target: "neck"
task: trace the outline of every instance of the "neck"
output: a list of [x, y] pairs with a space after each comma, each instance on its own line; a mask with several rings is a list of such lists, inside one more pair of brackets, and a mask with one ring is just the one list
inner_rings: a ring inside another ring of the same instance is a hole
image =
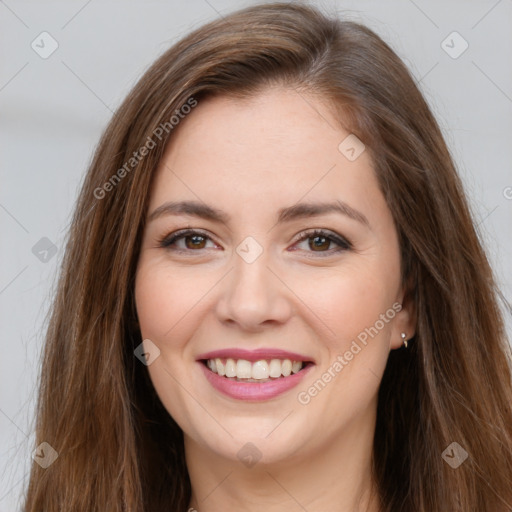
[[332, 439], [324, 439], [310, 449], [306, 447], [283, 462], [260, 462], [249, 468], [237, 461], [230, 460], [213, 453], [186, 436], [185, 441], [186, 458], [192, 489], [190, 507], [200, 512], [216, 512], [228, 510], [243, 510], [249, 512], [282, 512], [285, 508], [292, 510], [352, 512], [379, 512], [378, 498], [372, 475], [372, 450], [375, 427], [375, 407], [371, 407]]

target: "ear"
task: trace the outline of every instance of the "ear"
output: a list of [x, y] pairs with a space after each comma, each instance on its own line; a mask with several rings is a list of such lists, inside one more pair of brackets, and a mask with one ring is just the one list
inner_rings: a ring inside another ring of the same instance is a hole
[[403, 345], [402, 333], [405, 333], [405, 340], [409, 341], [415, 335], [417, 319], [416, 314], [416, 305], [409, 287], [405, 287], [403, 288], [399, 302], [402, 305], [400, 311], [396, 314], [391, 331], [390, 350], [401, 348]]

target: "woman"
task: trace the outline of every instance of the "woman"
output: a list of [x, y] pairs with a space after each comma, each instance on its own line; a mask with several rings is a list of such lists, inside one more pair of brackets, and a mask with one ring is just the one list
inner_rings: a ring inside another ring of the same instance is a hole
[[404, 64], [378, 36], [359, 24], [328, 19], [313, 8], [282, 3], [248, 8], [202, 27], [169, 49], [144, 75], [117, 112], [101, 141], [78, 200], [47, 337], [37, 418], [37, 447], [59, 454], [48, 467], [33, 463], [25, 511], [114, 511], [321, 510], [381, 512], [506, 511], [512, 510], [512, 391], [510, 357], [491, 270], [476, 234], [459, 178], [437, 124]]

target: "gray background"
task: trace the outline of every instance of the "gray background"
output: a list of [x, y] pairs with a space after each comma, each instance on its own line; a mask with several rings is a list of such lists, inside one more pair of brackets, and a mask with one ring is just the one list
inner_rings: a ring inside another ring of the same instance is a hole
[[[20, 495], [27, 480], [33, 440], [33, 415], [45, 320], [56, 281], [65, 236], [77, 191], [100, 135], [113, 112], [139, 76], [158, 55], [193, 28], [236, 9], [256, 2], [222, 0], [146, 1], [73, 0], [64, 2], [0, 0], [0, 213], [1, 239], [0, 293], [1, 330], [0, 389], [0, 512], [18, 511]], [[512, 47], [512, 0], [438, 1], [415, 0], [377, 1], [324, 1], [314, 3], [345, 18], [364, 22], [389, 42], [412, 70], [441, 125], [466, 186], [480, 230], [502, 290], [509, 303], [512, 296], [511, 245], [510, 228], [512, 216], [512, 74], [510, 54]], [[59, 43], [57, 50], [45, 60], [30, 46], [34, 40], [40, 52], [50, 48], [50, 39], [41, 40], [44, 30]], [[48, 243], [56, 245], [56, 253], [32, 250], [49, 247]], [[469, 46], [459, 57], [465, 40]], [[454, 30], [462, 36], [449, 36]]]

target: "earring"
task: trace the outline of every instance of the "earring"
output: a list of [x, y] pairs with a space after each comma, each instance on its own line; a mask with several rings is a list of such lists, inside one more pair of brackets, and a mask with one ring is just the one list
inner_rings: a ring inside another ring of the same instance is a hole
[[407, 349], [408, 346], [408, 342], [406, 338], [406, 333], [401, 333], [401, 336], [404, 347]]

